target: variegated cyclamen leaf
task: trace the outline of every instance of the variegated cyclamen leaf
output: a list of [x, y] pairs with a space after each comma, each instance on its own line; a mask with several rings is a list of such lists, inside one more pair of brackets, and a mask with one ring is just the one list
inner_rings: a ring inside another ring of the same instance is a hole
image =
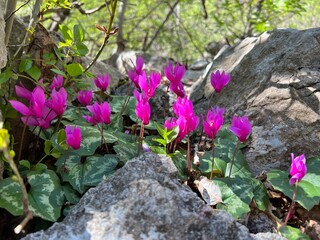
[[5, 209], [15, 216], [18, 216], [23, 214], [22, 193], [21, 187], [20, 187], [19, 183], [15, 181], [11, 178], [7, 178], [0, 181], [0, 207]]
[[213, 180], [215, 184], [219, 186], [222, 194], [223, 203], [217, 205], [217, 209], [223, 209], [230, 213], [234, 218], [240, 218], [244, 217], [244, 215], [250, 211], [249, 205], [252, 200], [253, 196], [252, 187], [249, 179], [243, 179], [239, 177], [233, 178], [221, 178]]
[[70, 155], [66, 160], [63, 156], [57, 162], [58, 170], [62, 177], [63, 181], [70, 183], [75, 190], [82, 194], [87, 190], [89, 186], [96, 186], [105, 177], [109, 177], [117, 168], [118, 162], [118, 158], [114, 155], [96, 156], [82, 157], [74, 155]]
[[60, 217], [61, 209], [65, 199], [63, 190], [62, 190], [59, 179], [55, 172], [51, 170], [46, 170], [42, 173], [34, 172], [30, 172], [28, 175], [28, 181], [31, 186], [30, 190], [28, 194], [29, 204], [30, 209], [35, 215], [47, 220], [55, 222]]

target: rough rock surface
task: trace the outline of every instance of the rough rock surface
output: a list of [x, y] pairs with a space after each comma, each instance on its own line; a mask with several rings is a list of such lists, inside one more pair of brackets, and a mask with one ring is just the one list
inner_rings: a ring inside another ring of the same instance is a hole
[[50, 239], [54, 240], [61, 239], [107, 239], [111, 240], [116, 239], [215, 239], [224, 240], [235, 239], [239, 240], [262, 239], [284, 239], [277, 235], [268, 233], [256, 235], [250, 234], [246, 227], [234, 221], [230, 215], [223, 211], [211, 209], [187, 187], [179, 183], [175, 178], [177, 171], [171, 160], [165, 157], [149, 153], [141, 156], [128, 162], [123, 168], [119, 170], [111, 177], [86, 193], [79, 203], [61, 223], [56, 223], [46, 231], [42, 231], [26, 236], [23, 240]]
[[118, 69], [122, 74], [127, 75], [127, 72], [133, 68], [136, 62], [136, 57], [138, 56], [142, 56], [144, 60], [144, 68], [148, 71], [160, 71], [162, 72], [164, 67], [167, 63], [168, 59], [166, 58], [154, 55], [149, 55], [142, 52], [134, 51], [126, 51], [112, 57], [108, 60], [108, 63]]
[[[212, 67], [213, 71], [221, 69], [231, 73], [231, 83], [219, 94], [215, 94], [211, 103], [215, 105], [226, 108], [226, 119], [230, 121], [233, 115], [248, 115], [254, 127], [245, 154], [254, 174], [259, 174], [262, 170], [279, 169], [288, 169], [291, 161], [290, 153], [300, 154], [305, 153], [307, 157], [314, 155], [320, 155], [320, 148], [316, 147], [320, 141], [320, 46], [320, 28], [316, 28], [302, 31], [289, 29], [276, 30], [262, 34], [260, 37], [248, 38], [236, 45], [227, 49], [217, 58], [213, 62]], [[207, 78], [198, 80], [192, 87], [190, 91], [190, 96], [198, 113], [205, 113], [207, 105], [207, 98], [212, 94], [213, 90], [210, 84], [210, 74]]]
[[6, 65], [7, 59], [7, 52], [5, 42], [5, 23], [4, 19], [5, 9], [5, 2], [4, 0], [0, 0], [0, 69], [4, 67]]
[[[110, 65], [98, 60], [93, 65], [89, 70], [92, 74], [96, 75], [100, 74], [108, 74], [110, 77], [110, 84], [108, 90], [110, 90], [110, 88], [113, 88], [119, 85], [119, 82], [124, 79], [126, 79], [126, 76], [120, 73], [117, 69]], [[89, 65], [93, 58], [89, 57], [85, 56], [87, 57], [82, 57], [77, 59], [77, 62], [81, 63], [81, 64], [84, 68]], [[91, 82], [93, 87], [96, 88], [94, 84], [93, 85], [92, 77], [88, 77], [87, 80]]]

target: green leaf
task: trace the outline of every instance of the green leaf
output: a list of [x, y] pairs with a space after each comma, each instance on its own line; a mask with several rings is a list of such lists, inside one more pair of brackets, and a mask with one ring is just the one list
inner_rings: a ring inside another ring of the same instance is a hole
[[64, 77], [66, 77], [66, 74], [64, 72], [54, 68], [51, 68], [50, 70], [55, 73], [60, 75]]
[[69, 75], [73, 77], [81, 75], [84, 71], [83, 66], [82, 68], [81, 64], [77, 63], [70, 63], [72, 64], [68, 64], [66, 70]]
[[57, 159], [61, 156], [61, 152], [57, 149], [56, 148], [52, 150], [51, 155], [52, 156]]
[[65, 25], [61, 24], [60, 23], [59, 28], [64, 39], [66, 43], [69, 42], [67, 43], [71, 42], [72, 45], [73, 36], [71, 30]]
[[30, 208], [30, 210], [34, 212], [35, 215], [40, 217], [46, 220], [55, 222], [60, 216], [62, 206], [64, 202], [64, 193], [61, 187], [59, 178], [53, 170], [47, 170], [40, 174], [36, 172], [30, 172], [28, 175], [28, 181], [31, 186], [28, 196]]
[[167, 144], [166, 140], [161, 138], [153, 138], [152, 140], [159, 143], [165, 147]]
[[167, 134], [168, 136], [166, 128], [162, 125], [160, 125], [160, 124], [156, 122], [154, 123], [157, 130], [159, 134], [163, 139], [167, 139]]
[[[229, 142], [222, 144], [220, 141], [220, 144], [217, 144], [214, 149], [214, 172], [220, 172], [222, 176], [228, 176], [229, 174], [232, 158], [234, 150], [234, 145]], [[234, 164], [232, 170], [231, 177], [238, 176], [246, 177], [250, 177], [251, 175], [248, 165], [244, 158], [244, 156], [239, 149], [235, 155]], [[199, 170], [208, 177], [210, 176], [212, 161], [212, 151], [207, 151], [203, 156], [199, 158], [200, 164]]]
[[171, 130], [167, 132], [167, 144], [170, 143], [176, 139], [179, 133], [179, 127], [177, 126], [171, 129]]
[[[310, 173], [305, 176], [298, 185], [296, 197], [295, 201], [297, 202], [306, 209], [309, 210], [315, 205], [319, 204], [320, 198], [320, 176], [313, 173]], [[288, 172], [277, 170], [273, 170], [267, 173], [268, 181], [270, 181], [275, 189], [280, 191], [284, 193], [287, 197], [292, 198], [293, 194], [294, 186], [290, 186], [289, 181]]]
[[27, 160], [20, 160], [19, 163], [20, 166], [23, 166], [27, 168], [28, 169], [30, 169], [30, 162]]
[[77, 42], [75, 48], [75, 49], [78, 53], [80, 56], [85, 56], [89, 51], [88, 47], [83, 43], [81, 42]]
[[171, 157], [171, 158], [178, 170], [178, 178], [182, 180], [188, 179], [186, 178], [188, 177], [187, 172], [186, 155], [181, 153], [182, 152], [177, 151], [175, 151], [177, 152], [167, 155]]
[[73, 32], [74, 36], [74, 40], [76, 43], [79, 42], [83, 42], [84, 38], [84, 32], [81, 26], [79, 25], [74, 25]]
[[57, 60], [56, 62], [56, 58], [54, 54], [52, 53], [46, 53], [43, 55], [44, 63], [44, 64], [48, 65], [52, 65], [56, 64]]
[[70, 184], [66, 184], [62, 185], [62, 188], [64, 192], [66, 198], [69, 203], [73, 204], [77, 204], [80, 200], [81, 197], [79, 193], [75, 190], [74, 190]]
[[114, 146], [114, 149], [117, 154], [118, 155], [120, 160], [124, 163], [136, 157], [137, 157], [138, 148], [138, 144], [134, 142], [133, 143], [125, 142], [120, 141], [119, 143]]
[[10, 69], [6, 69], [4, 72], [0, 73], [0, 84], [2, 84], [9, 80], [14, 74], [12, 70]]
[[30, 69], [26, 70], [25, 72], [29, 75], [35, 80], [39, 80], [40, 76], [41, 76], [41, 72], [39, 68], [37, 66], [33, 65]]
[[46, 140], [44, 144], [44, 151], [46, 155], [50, 155], [51, 154], [50, 151], [52, 147], [52, 142], [50, 140]]
[[33, 63], [32, 60], [28, 59], [23, 59], [20, 61], [19, 68], [19, 72], [21, 72], [29, 70], [32, 66]]
[[[109, 103], [112, 110], [112, 112], [117, 113], [121, 112], [121, 110], [125, 102], [126, 96], [112, 96], [112, 99], [110, 103]], [[123, 115], [125, 115], [129, 116], [131, 120], [135, 122], [137, 118], [135, 112], [136, 100], [135, 98], [131, 96], [125, 109]]]
[[301, 232], [299, 229], [291, 227], [292, 226], [281, 226], [279, 230], [282, 236], [289, 240], [310, 240], [309, 236]]
[[41, 163], [37, 163], [34, 167], [34, 171], [40, 173], [41, 173], [48, 168], [47, 167], [46, 165]]
[[157, 154], [162, 154], [166, 155], [167, 154], [166, 149], [162, 148], [164, 147], [154, 146], [148, 146], [152, 152], [156, 153]]
[[262, 182], [257, 179], [251, 178], [252, 184], [253, 193], [254, 195], [253, 199], [255, 202], [259, 210], [264, 211], [268, 208], [269, 203], [269, 199], [267, 191]]
[[58, 48], [54, 47], [54, 51], [59, 60], [62, 61], [63, 54], [62, 54]]
[[219, 186], [222, 194], [223, 203], [217, 205], [217, 208], [226, 210], [229, 213], [236, 219], [241, 218], [250, 211], [249, 205], [253, 197], [252, 187], [249, 180], [243, 179], [239, 177], [234, 178], [216, 178], [213, 180], [215, 184]]
[[57, 138], [57, 143], [60, 145], [66, 142], [66, 134], [65, 129], [60, 129], [62, 130], [59, 130]]
[[[103, 177], [109, 177], [117, 169], [118, 161], [117, 156], [113, 155], [95, 156], [83, 157], [72, 155], [66, 158], [65, 160], [65, 156], [59, 159], [56, 164], [58, 167], [58, 171], [61, 175], [64, 181], [69, 182], [75, 190], [77, 190], [80, 194], [84, 193], [89, 186], [95, 186], [102, 181]], [[63, 166], [65, 162], [65, 167]]]
[[0, 181], [0, 207], [5, 209], [15, 216], [18, 216], [23, 214], [22, 193], [21, 188], [18, 182], [14, 181], [10, 178], [7, 178]]

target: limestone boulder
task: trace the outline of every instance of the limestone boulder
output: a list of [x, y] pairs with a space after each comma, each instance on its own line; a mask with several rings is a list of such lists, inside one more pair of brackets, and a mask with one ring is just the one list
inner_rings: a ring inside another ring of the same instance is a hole
[[[314, 155], [320, 155], [320, 138], [320, 28], [304, 30], [282, 29], [264, 33], [259, 37], [247, 38], [238, 44], [223, 51], [212, 63], [210, 71], [225, 70], [231, 74], [231, 82], [222, 92], [213, 96], [212, 105], [226, 108], [226, 118], [230, 122], [233, 115], [248, 115], [253, 125], [252, 134], [248, 141], [248, 146], [245, 150], [245, 154], [253, 173], [257, 174], [264, 170], [277, 169], [288, 169], [291, 161], [290, 153], [300, 154], [305, 153], [307, 157]], [[190, 97], [193, 101], [198, 114], [206, 111], [209, 97], [214, 92], [210, 82], [210, 74], [204, 78], [200, 78], [192, 87], [190, 91]]]
[[278, 235], [270, 233], [250, 234], [246, 227], [238, 223], [226, 212], [212, 209], [208, 206], [189, 188], [176, 180], [177, 170], [169, 158], [148, 153], [130, 161], [107, 180], [102, 182], [95, 188], [90, 189], [62, 222], [56, 223], [47, 230], [34, 233], [26, 236], [24, 240], [33, 240], [44, 239], [48, 240], [69, 239], [106, 239], [110, 240], [127, 239], [136, 240], [140, 239], [159, 240], [164, 239], [168, 240], [173, 239], [215, 239], [224, 240], [235, 239], [239, 240], [262, 239], [284, 239]]

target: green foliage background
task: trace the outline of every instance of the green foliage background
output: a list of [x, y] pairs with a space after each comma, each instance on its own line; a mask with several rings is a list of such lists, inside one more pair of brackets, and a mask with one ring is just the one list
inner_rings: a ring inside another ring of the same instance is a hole
[[[118, 10], [124, 2], [126, 5], [124, 17], [123, 33], [126, 49], [142, 50], [150, 41], [158, 30], [159, 34], [147, 52], [174, 58], [182, 62], [189, 62], [204, 56], [206, 45], [210, 42], [233, 43], [248, 36], [255, 36], [265, 31], [275, 28], [286, 28], [290, 27], [301, 29], [315, 27], [319, 25], [318, 15], [320, 8], [317, 0], [209, 0], [205, 1], [179, 0], [177, 5], [161, 29], [161, 27], [170, 9], [177, 2], [173, 0], [123, 0], [118, 2]], [[64, 23], [70, 28], [79, 23], [85, 30], [86, 34], [87, 45], [90, 50], [90, 55], [94, 54], [103, 42], [104, 34], [95, 28], [95, 23], [107, 27], [109, 15], [106, 7], [91, 15], [81, 14], [77, 9], [72, 8], [71, 13]], [[81, 0], [82, 8], [86, 10], [93, 9], [104, 4], [104, 1]], [[103, 52], [102, 58], [109, 58], [116, 46], [116, 38], [111, 38], [109, 44], [112, 45]], [[46, 0], [43, 5], [51, 3], [50, 7], [56, 8], [60, 5], [67, 6], [68, 0], [60, 1]], [[19, 14], [26, 14], [30, 9], [24, 8]], [[44, 18], [51, 19], [52, 10]], [[45, 25], [51, 25], [49, 20], [44, 22]], [[116, 26], [119, 20], [117, 15], [115, 20]], [[205, 2], [205, 11], [202, 3]]]

